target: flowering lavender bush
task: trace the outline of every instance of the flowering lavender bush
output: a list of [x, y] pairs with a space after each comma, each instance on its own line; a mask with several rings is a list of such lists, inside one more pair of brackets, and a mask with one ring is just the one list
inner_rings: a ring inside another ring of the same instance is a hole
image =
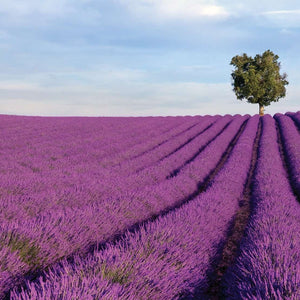
[[281, 132], [282, 139], [283, 141], [284, 151], [286, 155], [286, 159], [291, 176], [293, 180], [293, 186], [296, 192], [300, 198], [300, 134], [297, 128], [292, 120], [288, 117], [277, 113], [274, 117], [278, 122]]
[[296, 112], [298, 113], [292, 113], [290, 112], [286, 113], [286, 115], [292, 118], [296, 124], [299, 129], [300, 127], [300, 111]]

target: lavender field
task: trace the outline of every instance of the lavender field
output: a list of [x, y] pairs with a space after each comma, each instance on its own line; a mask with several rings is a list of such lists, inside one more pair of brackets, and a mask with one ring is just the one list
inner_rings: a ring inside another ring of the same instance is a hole
[[162, 300], [177, 299], [300, 299], [300, 112], [260, 116], [247, 115], [113, 118], [105, 117], [28, 117], [0, 115], [0, 291], [0, 299], [41, 299], [45, 300], [96, 299]]

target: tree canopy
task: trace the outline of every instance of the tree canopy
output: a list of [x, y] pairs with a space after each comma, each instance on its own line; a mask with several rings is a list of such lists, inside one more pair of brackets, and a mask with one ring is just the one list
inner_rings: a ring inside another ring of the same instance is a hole
[[245, 99], [250, 103], [255, 103], [259, 104], [259, 111], [262, 116], [264, 107], [267, 106], [273, 102], [277, 102], [278, 100], [286, 95], [286, 90], [285, 86], [288, 85], [287, 74], [280, 74], [280, 62], [278, 62], [279, 56], [274, 54], [272, 51], [268, 50], [261, 55], [258, 54], [253, 58], [244, 53], [243, 55], [237, 55], [233, 57], [230, 64], [235, 67], [231, 75], [233, 80], [232, 84], [233, 86], [233, 90], [239, 100]]

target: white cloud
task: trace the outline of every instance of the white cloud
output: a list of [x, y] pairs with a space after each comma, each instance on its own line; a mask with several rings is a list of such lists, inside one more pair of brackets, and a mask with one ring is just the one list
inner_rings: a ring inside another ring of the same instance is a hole
[[294, 10], [280, 10], [266, 11], [262, 13], [261, 12], [261, 16], [265, 17], [267, 21], [269, 21], [271, 24], [284, 29], [289, 28], [291, 28], [300, 27], [300, 12], [299, 8]]
[[300, 15], [300, 10], [278, 10], [276, 11], [267, 11], [262, 14], [269, 15]]
[[148, 17], [152, 18], [153, 17], [174, 19], [215, 18], [223, 18], [228, 16], [227, 10], [222, 6], [215, 4], [215, 1], [205, 0], [119, 0], [122, 4], [128, 8], [131, 12], [139, 16]]

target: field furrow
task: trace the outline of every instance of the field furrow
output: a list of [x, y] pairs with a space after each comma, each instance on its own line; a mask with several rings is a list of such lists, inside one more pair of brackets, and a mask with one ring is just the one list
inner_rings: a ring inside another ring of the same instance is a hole
[[[261, 122], [259, 122], [255, 140], [253, 146], [251, 163], [247, 179], [241, 199], [239, 201], [239, 207], [234, 217], [233, 221], [223, 248], [219, 259], [214, 260], [214, 267], [209, 277], [209, 282], [208, 289], [204, 292], [200, 290], [199, 292], [202, 298], [213, 300], [214, 299], [221, 299], [225, 297], [222, 285], [222, 280], [225, 273], [235, 260], [239, 246], [245, 232], [245, 229], [249, 221], [250, 213], [250, 203], [252, 190], [253, 176], [257, 162], [258, 151], [258, 147], [261, 136]], [[195, 295], [197, 295], [196, 291]]]

